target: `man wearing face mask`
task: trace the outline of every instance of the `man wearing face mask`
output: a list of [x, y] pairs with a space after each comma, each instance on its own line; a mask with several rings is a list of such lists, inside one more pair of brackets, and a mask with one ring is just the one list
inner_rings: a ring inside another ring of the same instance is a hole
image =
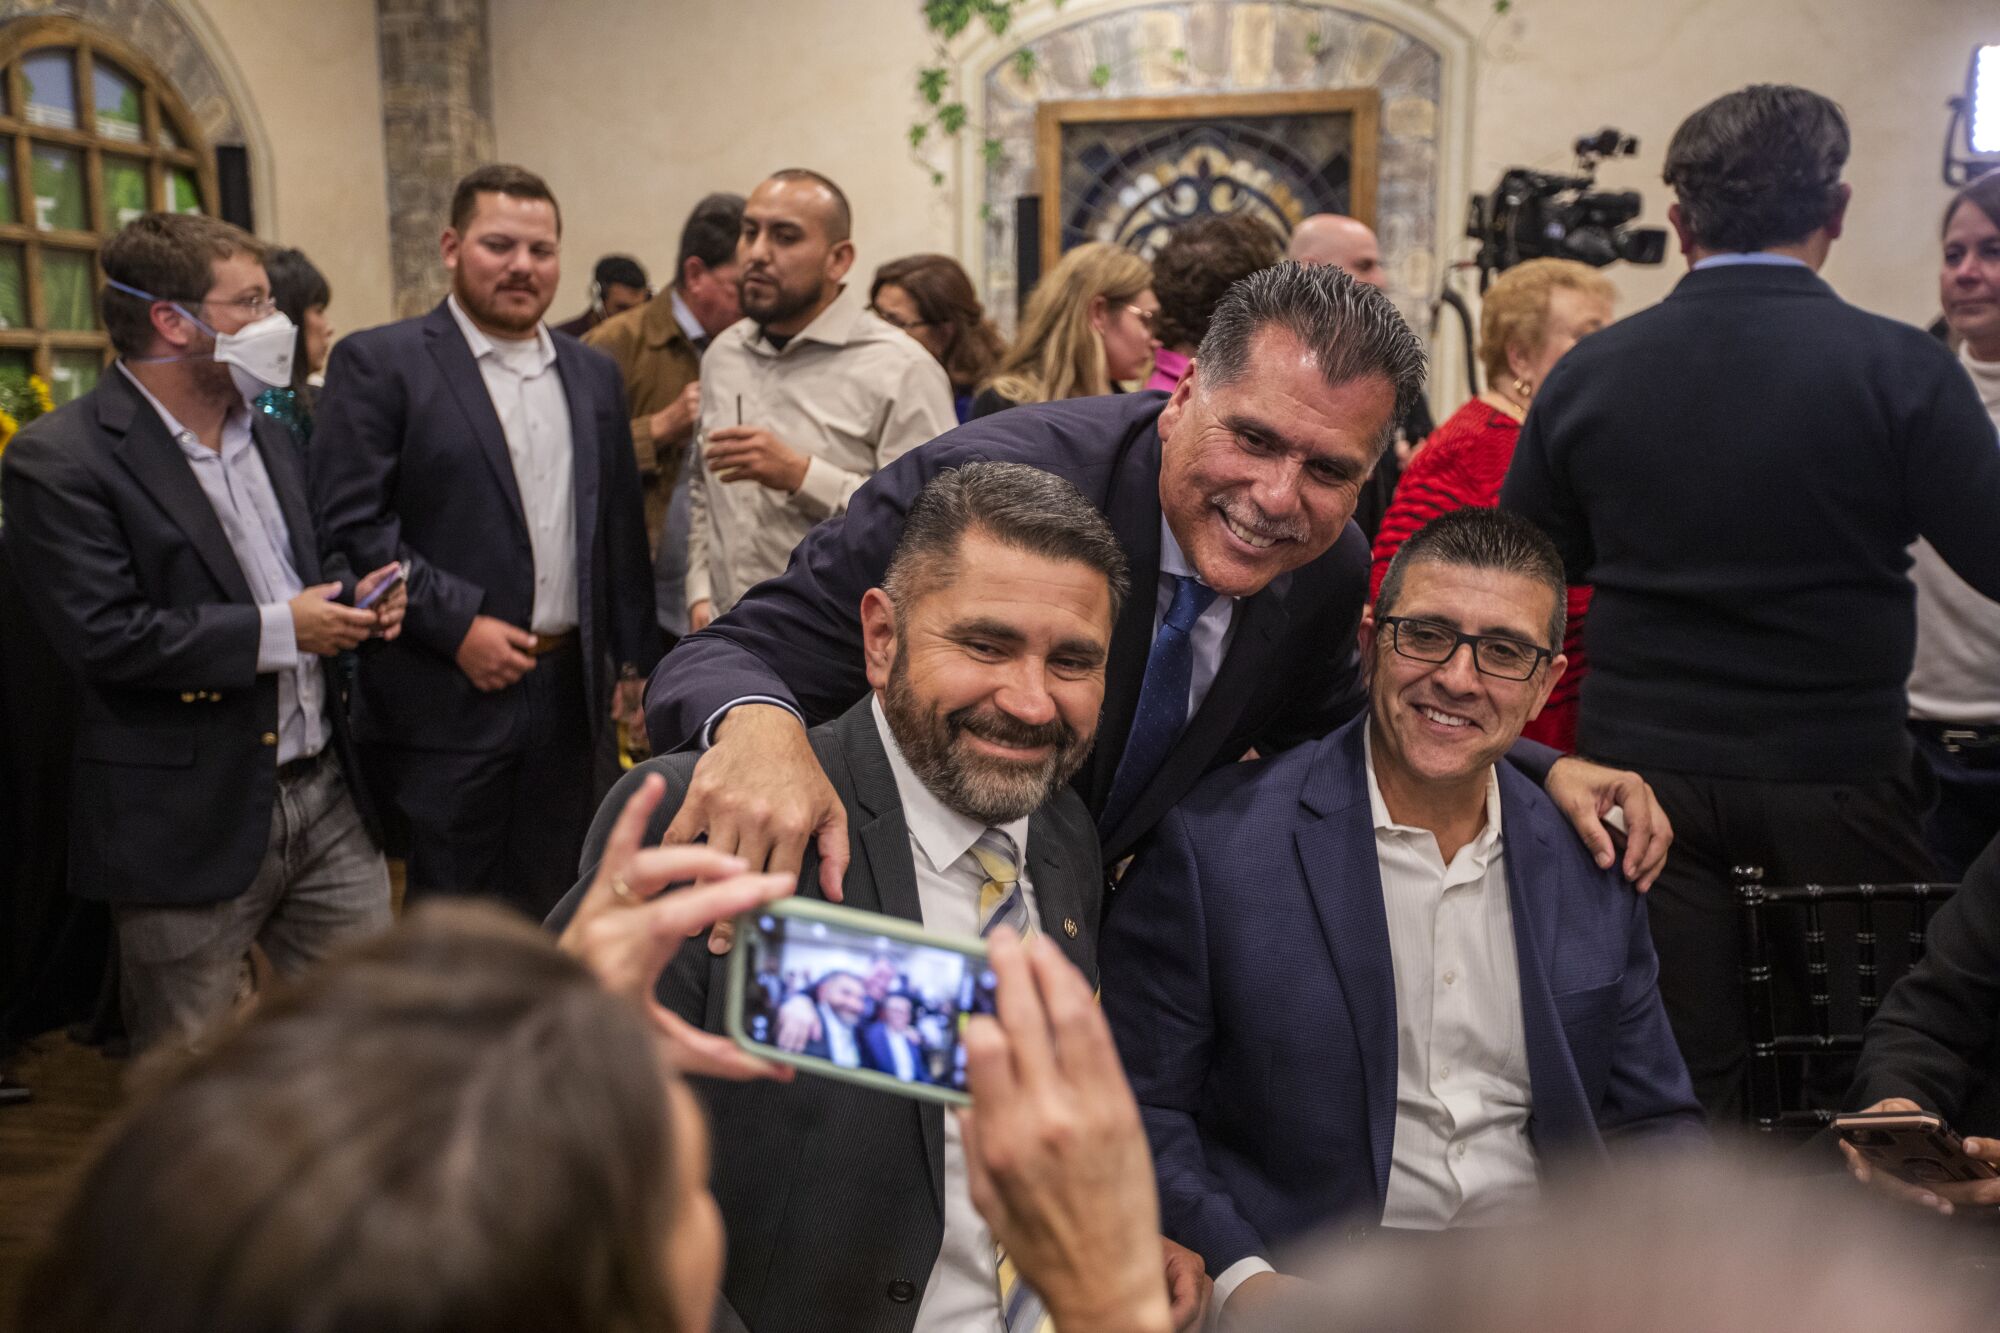
[[391, 563], [360, 577], [338, 556], [321, 564], [299, 453], [288, 430], [247, 406], [257, 393], [288, 382], [295, 329], [272, 303], [261, 243], [236, 227], [207, 217], [154, 213], [136, 219], [103, 245], [102, 319], [119, 359], [92, 392], [29, 425], [8, 447], [0, 474], [0, 509], [24, 596], [82, 686], [74, 764], [70, 889], [110, 905], [117, 928], [124, 1016], [134, 1049], [189, 1044], [231, 1003], [245, 950], [259, 942], [281, 973], [294, 974], [339, 944], [389, 923], [387, 868], [365, 820], [341, 704], [321, 658], [401, 632], [405, 598]]
[[439, 251], [451, 278], [449, 296], [426, 315], [351, 335], [333, 349], [312, 448], [313, 491], [325, 543], [361, 566], [400, 560], [409, 577], [409, 634], [359, 661], [354, 721], [371, 780], [408, 830], [409, 894], [496, 895], [539, 919], [569, 886], [598, 792], [595, 759], [607, 722], [621, 714], [636, 724], [644, 676], [659, 655], [652, 575], [626, 401], [614, 362], [542, 323], [560, 277], [561, 212], [545, 181], [515, 165], [481, 166], [458, 183]]

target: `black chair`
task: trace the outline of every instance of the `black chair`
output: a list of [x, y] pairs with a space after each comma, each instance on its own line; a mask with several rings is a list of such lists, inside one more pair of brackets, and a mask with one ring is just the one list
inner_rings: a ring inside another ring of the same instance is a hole
[[[1886, 989], [1879, 955], [1878, 908], [1894, 905], [1896, 915], [1906, 916], [1907, 958], [1898, 958], [1897, 976], [1923, 956], [1925, 932], [1932, 912], [1958, 889], [1956, 884], [1916, 883], [1778, 886], [1764, 885], [1762, 867], [1743, 866], [1733, 869], [1741, 911], [1744, 991], [1751, 1049], [1746, 1068], [1746, 1103], [1752, 1123], [1762, 1132], [1804, 1135], [1818, 1132], [1831, 1122], [1835, 1111], [1805, 1105], [1809, 1068], [1844, 1057], [1850, 1063], [1861, 1047], [1862, 1031], [1875, 1013]], [[1852, 905], [1852, 995], [1859, 1018], [1852, 1031], [1836, 1031], [1834, 978], [1829, 946], [1831, 906]], [[1804, 976], [1777, 976], [1777, 960], [1780, 938], [1802, 918]], [[1779, 1032], [1780, 1013], [1804, 1016], [1811, 1030]]]

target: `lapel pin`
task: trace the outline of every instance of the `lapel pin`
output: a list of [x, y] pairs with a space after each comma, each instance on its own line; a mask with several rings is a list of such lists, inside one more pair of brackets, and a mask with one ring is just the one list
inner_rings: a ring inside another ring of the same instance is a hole
[[1063, 922], [1063, 928], [1065, 933], [1068, 937], [1073, 939], [1077, 937], [1078, 933], [1078, 927], [1076, 921], [1072, 918], [1066, 917]]

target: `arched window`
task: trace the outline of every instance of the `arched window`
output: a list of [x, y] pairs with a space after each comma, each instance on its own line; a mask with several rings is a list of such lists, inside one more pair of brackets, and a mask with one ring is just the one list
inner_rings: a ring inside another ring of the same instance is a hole
[[0, 26], [0, 377], [44, 376], [58, 405], [93, 388], [110, 353], [98, 316], [96, 251], [104, 237], [145, 211], [213, 212], [216, 195], [214, 168], [188, 108], [152, 64], [134, 48], [73, 18], [26, 18]]

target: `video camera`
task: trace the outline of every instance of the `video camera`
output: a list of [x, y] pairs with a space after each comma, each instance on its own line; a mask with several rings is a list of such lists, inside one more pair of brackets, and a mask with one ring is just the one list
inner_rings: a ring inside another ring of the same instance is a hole
[[1639, 264], [1658, 264], [1665, 258], [1665, 229], [1627, 226], [1641, 212], [1642, 200], [1637, 191], [1611, 192], [1594, 190], [1596, 166], [1603, 158], [1636, 155], [1638, 140], [1608, 127], [1576, 141], [1577, 174], [1559, 175], [1519, 167], [1507, 169], [1490, 195], [1474, 195], [1471, 202], [1467, 235], [1481, 244], [1477, 260], [1483, 289], [1491, 275], [1528, 259], [1547, 257], [1571, 258], [1600, 268], [1620, 259]]

